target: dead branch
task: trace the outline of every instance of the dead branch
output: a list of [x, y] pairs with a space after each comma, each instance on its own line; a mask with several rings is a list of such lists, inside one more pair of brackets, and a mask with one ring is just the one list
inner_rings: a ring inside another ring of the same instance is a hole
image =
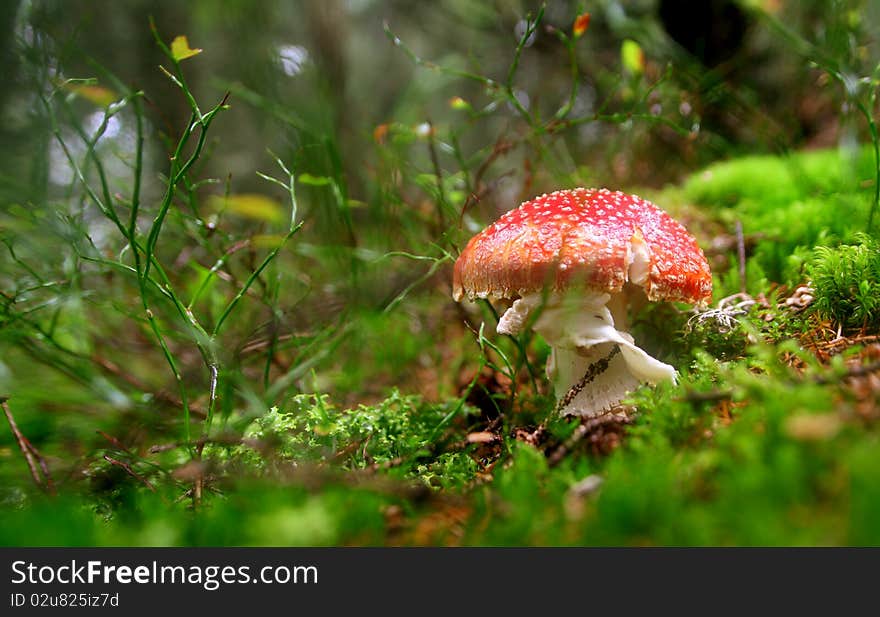
[[9, 400], [4, 397], [0, 397], [0, 402], [11, 430], [24, 456], [34, 483], [42, 490], [51, 495], [55, 495], [55, 489], [48, 466], [44, 458], [37, 449], [22, 433], [18, 427], [7, 401]]
[[141, 475], [134, 471], [130, 464], [113, 458], [107, 455], [103, 455], [103, 458], [112, 465], [120, 467], [128, 474], [149, 488], [153, 493], [157, 491], [150, 481]]
[[740, 293], [744, 295], [746, 294], [746, 265], [745, 242], [742, 223], [740, 220], [737, 220], [735, 226], [737, 246], [738, 273], [740, 285]]
[[551, 467], [558, 465], [574, 447], [586, 437], [606, 425], [631, 425], [633, 421], [631, 417], [625, 413], [612, 413], [610, 412], [594, 418], [585, 418], [568, 439], [552, 451], [548, 457], [548, 465]]
[[95, 431], [109, 442], [117, 449], [128, 454], [132, 454], [131, 453], [128, 448], [123, 444], [115, 437], [101, 430]]

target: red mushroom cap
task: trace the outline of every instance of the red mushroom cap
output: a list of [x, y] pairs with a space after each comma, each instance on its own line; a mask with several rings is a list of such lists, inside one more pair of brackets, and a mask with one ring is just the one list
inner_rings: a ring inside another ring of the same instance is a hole
[[538, 197], [503, 215], [498, 220], [471, 239], [455, 263], [453, 278], [453, 295], [455, 299], [480, 297], [511, 298], [537, 292], [545, 287], [558, 292], [579, 282], [596, 291], [613, 293], [621, 291], [629, 276], [629, 267], [633, 259], [633, 247], [640, 244], [647, 248], [649, 263], [647, 278], [642, 283], [649, 300], [665, 300], [704, 305], [711, 297], [712, 281], [709, 266], [701, 249], [683, 226], [649, 201], [617, 191], [578, 188], [558, 191]]

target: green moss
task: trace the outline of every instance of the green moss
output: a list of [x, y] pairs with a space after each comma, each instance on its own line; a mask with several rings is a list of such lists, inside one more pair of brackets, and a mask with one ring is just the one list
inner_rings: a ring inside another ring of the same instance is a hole
[[[252, 477], [245, 477], [227, 487], [227, 493], [209, 493], [197, 512], [180, 503], [175, 504], [149, 491], [141, 491], [127, 508], [118, 510], [111, 516], [100, 516], [79, 497], [68, 495], [56, 499], [36, 498], [25, 508], [4, 511], [4, 525], [0, 531], [0, 546], [17, 546], [26, 536], [28, 546], [170, 546], [193, 545], [222, 546], [260, 545], [338, 545], [351, 542], [377, 544], [383, 541], [385, 530], [384, 508], [399, 501], [391, 495], [343, 483], [324, 482], [320, 491], [312, 492], [297, 483], [266, 482]], [[308, 480], [304, 472], [299, 480]]]
[[[444, 428], [453, 420], [463, 421], [471, 409], [457, 400], [441, 404], [427, 404], [417, 396], [404, 396], [394, 389], [389, 397], [374, 405], [360, 405], [354, 409], [342, 410], [331, 404], [326, 395], [296, 395], [281, 409], [274, 408], [258, 420], [245, 432], [245, 439], [269, 445], [275, 464], [287, 462], [332, 462], [348, 469], [388, 468], [392, 474], [419, 479], [428, 485], [446, 488], [459, 487], [473, 480], [478, 468], [467, 448], [449, 445], [450, 436]], [[267, 458], [247, 446], [240, 446], [234, 454], [260, 467], [266, 466]]]
[[873, 195], [869, 189], [873, 176], [873, 152], [866, 148], [856, 152], [828, 150], [797, 153], [786, 157], [754, 156], [715, 164], [690, 178], [685, 185], [684, 198], [717, 210], [718, 217], [732, 230], [736, 221], [742, 222], [744, 234], [755, 244], [749, 263], [753, 271], [759, 266], [761, 276], [749, 275], [749, 291], [764, 287], [760, 279], [793, 285], [801, 281], [805, 255], [817, 244], [849, 241], [866, 226]]
[[[865, 443], [863, 428], [847, 424], [833, 411], [835, 404], [832, 390], [796, 377], [776, 357], [790, 345], [753, 349], [746, 362], [712, 365], [708, 357], [702, 360], [699, 373], [692, 373], [673, 396], [661, 391], [641, 390], [636, 399], [644, 410], [623, 449], [610, 459], [604, 471], [605, 480], [594, 505], [582, 522], [584, 542], [603, 544], [683, 544], [766, 545], [846, 543], [851, 534], [871, 534], [866, 512], [870, 498], [859, 496], [859, 518], [846, 525], [846, 503], [850, 498], [849, 487], [838, 480], [854, 473], [859, 479], [877, 465], [879, 455], [862, 451], [858, 458], [845, 454], [853, 444]], [[729, 390], [739, 407], [726, 407], [734, 413], [734, 422], [723, 421], [716, 410], [723, 399], [685, 399], [683, 393], [709, 393]]]
[[823, 316], [830, 318], [848, 328], [875, 328], [880, 326], [880, 244], [871, 237], [860, 235], [858, 244], [835, 247], [820, 246], [815, 249], [813, 261], [809, 264], [809, 273], [815, 292], [814, 310]]
[[796, 201], [842, 193], [856, 192], [864, 182], [872, 181], [874, 174], [873, 151], [867, 147], [856, 151], [842, 150], [824, 150], [796, 153], [782, 157], [768, 155], [744, 157], [711, 165], [687, 180], [684, 186], [686, 198], [710, 207], [735, 207], [746, 200], [768, 207], [791, 204]]
[[571, 460], [561, 467], [551, 470], [545, 457], [535, 449], [517, 442], [513, 448], [511, 463], [498, 470], [491, 491], [479, 491], [474, 496], [475, 508], [467, 538], [468, 543], [486, 545], [552, 545], [568, 543], [565, 507], [566, 492], [576, 478], [570, 471]]

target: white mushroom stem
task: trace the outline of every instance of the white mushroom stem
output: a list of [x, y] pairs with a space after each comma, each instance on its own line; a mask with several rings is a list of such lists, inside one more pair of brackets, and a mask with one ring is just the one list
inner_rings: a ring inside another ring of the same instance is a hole
[[550, 294], [545, 300], [540, 293], [525, 296], [517, 300], [501, 317], [497, 329], [498, 333], [517, 335], [526, 325], [530, 314], [543, 304], [543, 309], [532, 327], [549, 343], [552, 349], [547, 365], [547, 374], [553, 385], [561, 413], [593, 417], [611, 409], [642, 382], [675, 381], [675, 369], [651, 356], [635, 344], [631, 335], [626, 332], [627, 291], [616, 294], [582, 292], [563, 294]]

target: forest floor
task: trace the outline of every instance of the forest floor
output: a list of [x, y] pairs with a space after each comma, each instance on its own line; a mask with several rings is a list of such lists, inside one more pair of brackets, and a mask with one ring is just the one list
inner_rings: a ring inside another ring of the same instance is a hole
[[[435, 269], [395, 312], [362, 309], [334, 347], [334, 360], [312, 375], [316, 394], [295, 394], [259, 415], [232, 413], [193, 450], [173, 441], [167, 421], [134, 410], [121, 418], [97, 413], [73, 418], [64, 410], [32, 407], [26, 396], [3, 401], [12, 430], [0, 440], [2, 471], [0, 545], [93, 545], [875, 545], [880, 538], [880, 247], [863, 230], [870, 206], [871, 152], [849, 155], [836, 151], [807, 152], [786, 157], [750, 157], [717, 164], [668, 189], [640, 192], [687, 225], [704, 248], [716, 276], [713, 306], [699, 313], [683, 305], [659, 304], [636, 316], [635, 338], [643, 347], [679, 369], [680, 383], [638, 388], [614, 414], [587, 420], [556, 417], [543, 370], [549, 348], [538, 336], [509, 339], [494, 334], [494, 314], [486, 304], [455, 304], [450, 297], [451, 264]], [[52, 376], [33, 374], [34, 388], [65, 388]], [[336, 384], [322, 395], [321, 382]]]

